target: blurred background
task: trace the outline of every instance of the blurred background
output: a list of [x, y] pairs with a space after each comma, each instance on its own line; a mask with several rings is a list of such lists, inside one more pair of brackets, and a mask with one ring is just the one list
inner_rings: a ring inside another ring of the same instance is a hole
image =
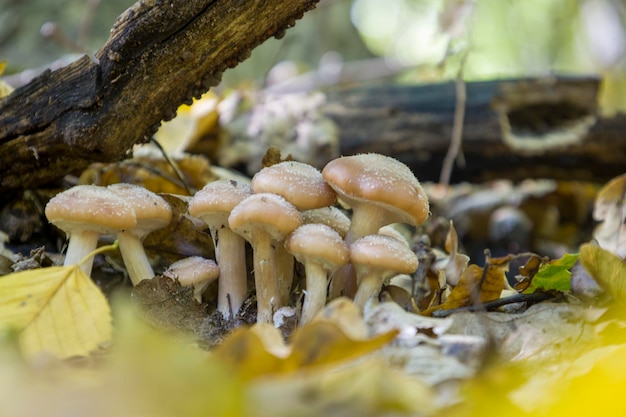
[[[321, 0], [317, 9], [306, 14], [281, 40], [272, 39], [255, 49], [251, 58], [236, 68], [225, 73], [221, 88], [235, 88], [242, 85], [264, 86], [293, 80], [290, 88], [301, 89], [319, 88], [340, 83], [354, 83], [385, 79], [406, 83], [421, 83], [452, 79], [460, 74], [466, 80], [557, 74], [598, 74], [604, 79], [600, 102], [604, 112], [626, 109], [626, 85], [624, 73], [626, 46], [626, 4], [621, 0]], [[9, 76], [29, 69], [53, 65], [56, 60], [65, 63], [81, 51], [94, 52], [103, 45], [116, 17], [132, 4], [133, 0], [0, 0], [0, 61], [6, 61], [5, 77], [10, 83], [19, 84], [19, 78]], [[315, 83], [304, 75], [316, 72]]]

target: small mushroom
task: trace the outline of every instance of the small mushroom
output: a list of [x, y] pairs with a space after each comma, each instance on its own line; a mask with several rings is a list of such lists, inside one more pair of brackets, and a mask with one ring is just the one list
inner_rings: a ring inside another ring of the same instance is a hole
[[[300, 211], [319, 208], [333, 205], [336, 201], [336, 194], [328, 185], [318, 169], [308, 164], [295, 161], [285, 161], [264, 168], [254, 175], [251, 184], [254, 193], [271, 193], [279, 195], [292, 204]], [[281, 244], [276, 250], [277, 271], [282, 303], [288, 303], [293, 277], [294, 260]]]
[[339, 233], [339, 235], [344, 239], [350, 226], [350, 219], [343, 211], [333, 206], [307, 210], [302, 212], [303, 224], [324, 224], [332, 228]]
[[216, 260], [221, 272], [220, 279], [218, 283], [218, 309], [226, 319], [237, 314], [247, 295], [247, 279], [245, 249], [245, 240], [229, 228], [228, 218], [231, 212], [239, 203], [252, 194], [252, 188], [247, 184], [233, 180], [218, 180], [209, 183], [202, 189], [195, 194], [189, 204], [189, 214], [202, 220], [208, 225], [215, 247]]
[[414, 252], [404, 243], [392, 237], [377, 234], [375, 235], [368, 235], [357, 240], [350, 245], [350, 261], [356, 270], [358, 290], [354, 299], [355, 304], [363, 309], [368, 300], [376, 297], [381, 288], [384, 281], [398, 274], [410, 274], [416, 271], [418, 266], [418, 259]]
[[307, 224], [301, 226], [291, 233], [285, 241], [285, 249], [294, 256], [296, 260], [304, 265], [306, 276], [306, 286], [305, 297], [300, 322], [304, 324], [310, 322], [314, 315], [325, 306], [327, 295], [327, 273], [335, 270], [338, 266], [346, 264], [349, 260], [349, 255], [347, 247], [341, 237], [334, 229], [322, 224]]
[[200, 304], [202, 301], [202, 294], [209, 284], [219, 277], [220, 273], [220, 269], [216, 263], [212, 260], [197, 256], [192, 256], [180, 260], [173, 263], [163, 272], [163, 276], [179, 281], [182, 287], [194, 286], [194, 297]]
[[119, 249], [133, 286], [138, 284], [142, 279], [150, 279], [155, 276], [143, 246], [143, 240], [149, 233], [165, 227], [171, 222], [172, 214], [171, 208], [167, 202], [156, 194], [138, 185], [122, 183], [108, 185], [107, 189], [125, 201], [134, 209], [136, 217], [136, 226], [122, 230], [117, 233], [117, 238], [119, 242]]
[[246, 198], [233, 209], [228, 219], [230, 228], [249, 242], [253, 249], [254, 270], [257, 299], [257, 322], [266, 323], [271, 323], [274, 311], [281, 307], [281, 302], [275, 263], [275, 245], [280, 242], [290, 233], [302, 224], [301, 216], [297, 209], [283, 198], [277, 195], [268, 193], [258, 193]]
[[[393, 158], [378, 154], [370, 153], [338, 158], [329, 162], [321, 172], [330, 187], [334, 189], [340, 199], [352, 209], [351, 225], [346, 236], [347, 245], [366, 235], [377, 233], [380, 228], [390, 223], [406, 223], [414, 226], [423, 223], [429, 215], [428, 198], [415, 176], [407, 166]], [[354, 290], [354, 275], [349, 264], [337, 270], [332, 279], [331, 290], [331, 299], [343, 294], [350, 296]]]
[[[106, 188], [92, 185], [78, 185], [58, 194], [49, 201], [45, 209], [45, 214], [49, 221], [68, 235], [69, 242], [65, 258], [64, 265], [76, 265], [91, 252], [96, 249], [98, 241], [100, 235], [115, 233], [136, 226], [136, 217], [133, 209], [129, 204]], [[91, 275], [93, 259], [88, 259], [79, 266], [86, 275]]]

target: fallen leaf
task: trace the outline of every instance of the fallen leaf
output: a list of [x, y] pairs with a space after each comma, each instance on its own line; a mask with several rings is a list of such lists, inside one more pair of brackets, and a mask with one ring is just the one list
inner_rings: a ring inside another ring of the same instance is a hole
[[528, 294], [540, 290], [546, 291], [553, 290], [564, 292], [570, 291], [571, 270], [578, 258], [578, 254], [565, 254], [562, 258], [541, 264], [538, 271], [531, 279], [529, 287], [522, 292]]
[[622, 302], [626, 301], [626, 262], [611, 252], [596, 245], [587, 243], [580, 246], [580, 262], [593, 278], [618, 301]]
[[434, 311], [440, 309], [447, 310], [472, 305], [478, 303], [483, 303], [494, 300], [499, 298], [505, 285], [505, 272], [508, 267], [508, 263], [500, 265], [488, 265], [486, 273], [484, 269], [474, 264], [468, 266], [461, 276], [458, 285], [452, 290], [450, 294], [442, 305], [434, 306], [421, 313], [429, 316]]
[[24, 271], [6, 275], [0, 279], [0, 326], [6, 329], [13, 329], [20, 332], [19, 341], [23, 353], [29, 357], [45, 352], [61, 358], [87, 355], [111, 339], [112, 329], [110, 308], [104, 295], [88, 276], [76, 265], [51, 267]]
[[[313, 322], [298, 329], [293, 336], [292, 341], [287, 350], [278, 342], [280, 335], [279, 330], [269, 326], [260, 327], [256, 325], [251, 328], [239, 327], [225, 338], [224, 342], [213, 351], [213, 355], [221, 361], [232, 367], [241, 378], [248, 380], [262, 376], [290, 374], [297, 371], [316, 369], [325, 366], [349, 360], [373, 351], [381, 347], [393, 339], [397, 335], [397, 331], [391, 331], [367, 340], [354, 340], [350, 338], [334, 324], [329, 322]], [[275, 333], [266, 335], [260, 334], [264, 332]]]

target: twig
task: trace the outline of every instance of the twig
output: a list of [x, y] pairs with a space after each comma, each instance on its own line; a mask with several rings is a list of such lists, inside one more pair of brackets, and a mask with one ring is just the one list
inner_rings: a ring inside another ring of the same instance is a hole
[[465, 83], [463, 79], [463, 72], [468, 53], [464, 53], [462, 57], [455, 84], [456, 92], [456, 102], [451, 141], [447, 153], [444, 158], [440, 175], [439, 184], [445, 186], [449, 185], [454, 162], [459, 154], [461, 148], [463, 131], [463, 127], [465, 115], [465, 109], [467, 96]]
[[491, 311], [504, 305], [524, 302], [533, 304], [558, 297], [558, 293], [556, 294], [552, 292], [537, 292], [539, 293], [525, 294], [518, 294], [508, 297], [498, 299], [476, 305], [465, 306], [453, 309], [443, 310], [444, 309], [437, 310], [432, 313], [432, 317], [444, 318], [458, 312], [464, 312]]

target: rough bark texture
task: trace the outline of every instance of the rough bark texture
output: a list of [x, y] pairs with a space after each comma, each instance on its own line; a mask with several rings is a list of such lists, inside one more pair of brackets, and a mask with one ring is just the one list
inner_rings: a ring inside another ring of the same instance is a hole
[[[465, 164], [454, 167], [452, 181], [480, 181], [499, 178], [518, 180], [526, 178], [550, 178], [570, 180], [592, 180], [603, 182], [626, 171], [626, 115], [620, 114], [610, 117], [600, 117], [597, 107], [597, 93], [600, 80], [588, 78], [549, 78], [501, 80], [467, 83], [467, 97], [462, 149]], [[420, 180], [438, 181], [443, 159], [449, 146], [454, 115], [455, 97], [454, 82], [421, 86], [384, 86], [350, 89], [330, 93], [322, 111], [338, 125], [341, 155], [367, 152], [376, 152], [394, 156], [409, 165]]]
[[226, 0], [148, 0], [138, 2], [118, 18], [105, 45], [91, 58], [86, 56], [60, 70], [45, 73], [0, 101], [0, 192], [39, 186], [73, 171], [79, 171], [94, 161], [115, 161], [124, 157], [134, 144], [146, 141], [156, 130], [162, 120], [172, 119], [178, 106], [201, 94], [220, 81], [223, 71], [248, 57], [252, 49], [271, 36], [280, 37], [304, 12], [313, 8], [318, 0], [276, 0], [254, 1]]

